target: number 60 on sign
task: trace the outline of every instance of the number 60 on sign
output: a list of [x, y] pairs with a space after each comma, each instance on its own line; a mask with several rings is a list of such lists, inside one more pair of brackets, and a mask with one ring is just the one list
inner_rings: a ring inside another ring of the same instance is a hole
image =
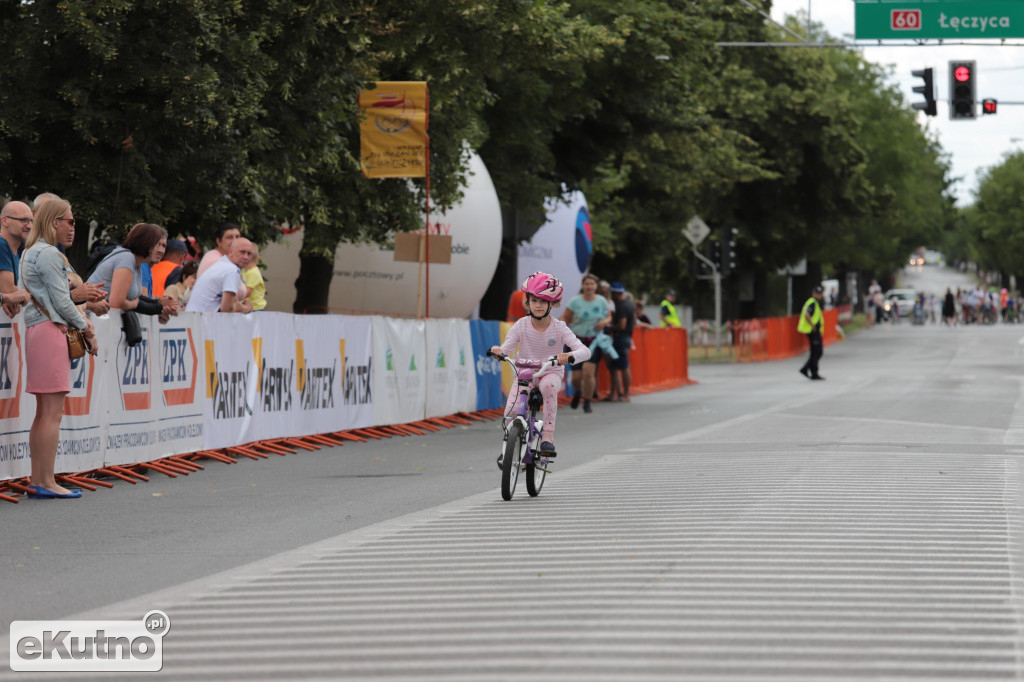
[[921, 30], [921, 9], [916, 9], [910, 10], [905, 9], [901, 10], [891, 10], [891, 30]]

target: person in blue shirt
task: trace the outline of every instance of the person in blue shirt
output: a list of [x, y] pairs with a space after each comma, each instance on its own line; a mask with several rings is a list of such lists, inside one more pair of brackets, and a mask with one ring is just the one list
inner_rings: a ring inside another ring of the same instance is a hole
[[11, 201], [0, 210], [0, 303], [11, 318], [29, 301], [29, 292], [19, 288], [19, 274], [20, 256], [24, 242], [31, 230], [33, 219], [32, 211], [25, 202]]

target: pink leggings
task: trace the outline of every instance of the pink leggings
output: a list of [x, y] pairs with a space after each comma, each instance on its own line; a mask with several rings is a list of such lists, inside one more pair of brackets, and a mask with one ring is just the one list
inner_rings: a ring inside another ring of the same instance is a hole
[[[541, 377], [539, 381], [533, 383], [539, 386], [543, 399], [542, 417], [544, 423], [542, 431], [542, 440], [553, 441], [554, 432], [558, 401], [558, 396], [562, 383], [562, 375], [548, 373]], [[510, 414], [515, 407], [520, 388], [517, 383], [513, 388], [517, 389], [509, 394], [506, 407], [506, 414]]]

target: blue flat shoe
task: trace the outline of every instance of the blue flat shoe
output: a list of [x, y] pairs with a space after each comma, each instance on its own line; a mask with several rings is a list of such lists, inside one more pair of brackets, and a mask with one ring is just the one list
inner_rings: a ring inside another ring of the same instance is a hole
[[75, 489], [66, 494], [60, 494], [43, 487], [30, 485], [29, 488], [33, 491], [27, 494], [28, 498], [33, 499], [74, 499], [82, 497], [81, 490]]

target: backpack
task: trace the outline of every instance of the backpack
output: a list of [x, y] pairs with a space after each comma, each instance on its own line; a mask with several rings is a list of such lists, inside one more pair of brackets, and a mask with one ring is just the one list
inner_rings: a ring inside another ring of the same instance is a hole
[[98, 244], [93, 248], [86, 265], [83, 277], [83, 281], [87, 281], [101, 262], [117, 248], [119, 244], [114, 243]]

